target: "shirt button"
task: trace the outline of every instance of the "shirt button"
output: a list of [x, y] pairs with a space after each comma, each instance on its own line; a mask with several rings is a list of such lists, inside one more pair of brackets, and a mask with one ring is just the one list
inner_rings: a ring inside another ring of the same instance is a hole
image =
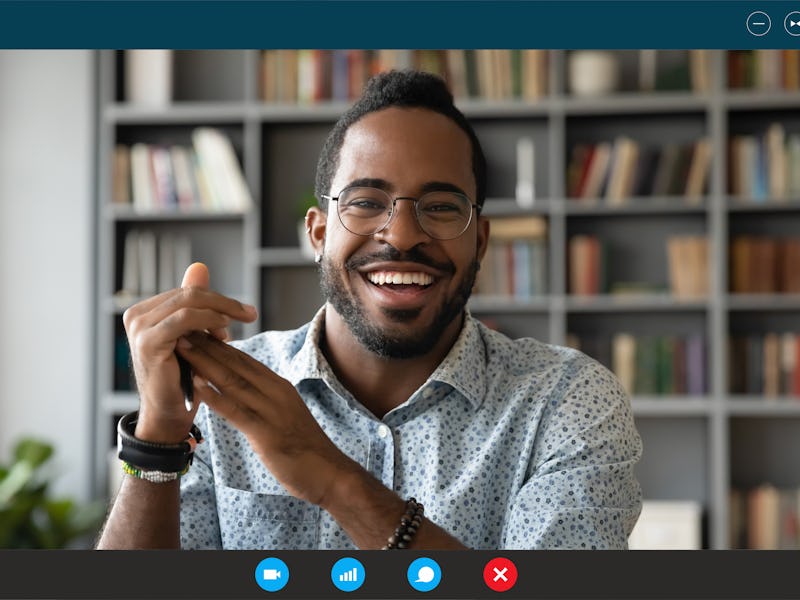
[[390, 432], [389, 428], [385, 425], [383, 425], [383, 424], [379, 426], [378, 431], [378, 436], [382, 439], [386, 438], [389, 434]]

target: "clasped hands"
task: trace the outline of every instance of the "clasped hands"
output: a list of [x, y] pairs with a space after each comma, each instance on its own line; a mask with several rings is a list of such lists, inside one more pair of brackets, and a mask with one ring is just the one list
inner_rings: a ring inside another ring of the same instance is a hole
[[174, 442], [184, 438], [195, 416], [198, 404], [187, 413], [179, 383], [179, 369], [175, 351], [190, 364], [193, 372], [194, 396], [244, 434], [261, 461], [292, 495], [316, 504], [323, 504], [326, 496], [331, 492], [340, 470], [348, 469], [350, 461], [333, 443], [320, 427], [291, 383], [248, 355], [227, 344], [227, 326], [232, 319], [251, 323], [256, 317], [256, 309], [207, 289], [209, 278], [206, 266], [196, 262], [187, 269], [181, 288], [144, 300], [127, 310], [124, 317], [140, 399], [140, 414], [136, 436], [151, 441]]

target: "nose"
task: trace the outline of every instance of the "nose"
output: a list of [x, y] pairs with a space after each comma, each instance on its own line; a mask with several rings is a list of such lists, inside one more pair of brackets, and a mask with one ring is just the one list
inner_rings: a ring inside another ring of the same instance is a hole
[[408, 250], [421, 243], [429, 242], [431, 238], [422, 230], [417, 219], [415, 203], [412, 198], [397, 198], [394, 205], [394, 209], [387, 226], [373, 236], [376, 240], [385, 242], [399, 250]]

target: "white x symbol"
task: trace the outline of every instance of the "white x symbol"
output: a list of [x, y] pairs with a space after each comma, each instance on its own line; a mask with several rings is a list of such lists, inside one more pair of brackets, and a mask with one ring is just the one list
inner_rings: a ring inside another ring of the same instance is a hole
[[496, 582], [501, 579], [504, 581], [508, 581], [508, 579], [505, 575], [509, 568], [505, 567], [501, 570], [496, 567], [492, 568], [496, 574], [495, 578], [494, 576], [494, 581]]

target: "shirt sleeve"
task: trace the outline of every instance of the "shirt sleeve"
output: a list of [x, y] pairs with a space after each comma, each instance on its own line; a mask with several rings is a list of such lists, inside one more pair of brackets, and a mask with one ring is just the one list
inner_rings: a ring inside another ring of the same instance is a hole
[[546, 401], [545, 413], [536, 437], [527, 479], [514, 501], [503, 534], [503, 547], [510, 549], [627, 549], [627, 540], [641, 510], [641, 489], [634, 475], [634, 466], [641, 456], [643, 444], [634, 424], [629, 398], [614, 375], [596, 361], [582, 357], [575, 360]]
[[[206, 442], [197, 446], [192, 464], [189, 470], [181, 479], [180, 540], [182, 549], [222, 549], [210, 448], [210, 444]], [[207, 406], [202, 404], [195, 419], [202, 433], [206, 431], [204, 417], [207, 413]]]

